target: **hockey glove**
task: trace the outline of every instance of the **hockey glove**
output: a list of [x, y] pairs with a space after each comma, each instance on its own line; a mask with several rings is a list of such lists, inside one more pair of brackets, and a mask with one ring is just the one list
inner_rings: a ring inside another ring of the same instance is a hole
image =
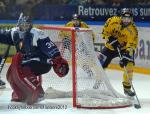
[[64, 77], [66, 74], [67, 76], [67, 74], [69, 71], [69, 66], [67, 61], [60, 56], [57, 57], [53, 58], [55, 59], [52, 59], [53, 64], [53, 68], [56, 74], [60, 77]]
[[[120, 63], [120, 67], [122, 67], [122, 68], [126, 66], [127, 66], [127, 65], [129, 62], [133, 62], [134, 65], [134, 51], [132, 49], [132, 52], [131, 52], [127, 50], [123, 52], [122, 52], [121, 56], [122, 54], [122, 61], [121, 59], [119, 65]], [[132, 54], [131, 55], [131, 53], [132, 53]]]
[[108, 42], [106, 43], [109, 43], [116, 51], [117, 48], [121, 48], [121, 46], [117, 39], [115, 37], [111, 36], [108, 38]]

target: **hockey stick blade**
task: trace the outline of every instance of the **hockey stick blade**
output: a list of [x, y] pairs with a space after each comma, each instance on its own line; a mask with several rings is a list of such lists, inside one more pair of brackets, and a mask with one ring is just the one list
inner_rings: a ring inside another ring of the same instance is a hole
[[136, 109], [140, 109], [141, 107], [142, 106], [138, 104], [134, 104], [134, 106]]

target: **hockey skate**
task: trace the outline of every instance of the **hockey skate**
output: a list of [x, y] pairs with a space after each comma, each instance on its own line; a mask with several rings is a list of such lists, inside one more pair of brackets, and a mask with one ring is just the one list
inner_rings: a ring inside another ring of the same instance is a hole
[[131, 97], [135, 96], [135, 93], [129, 89], [124, 89], [124, 94]]
[[6, 86], [5, 82], [0, 79], [0, 89], [2, 89], [6, 88]]
[[44, 97], [45, 93], [43, 93], [45, 92], [41, 93], [40, 92], [39, 97], [36, 102], [38, 103], [39, 102], [44, 100], [45, 98]]

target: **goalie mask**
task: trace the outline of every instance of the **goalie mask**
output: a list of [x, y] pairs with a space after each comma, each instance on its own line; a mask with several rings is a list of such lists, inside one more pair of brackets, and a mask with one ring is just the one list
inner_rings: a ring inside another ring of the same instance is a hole
[[72, 19], [72, 20], [74, 27], [80, 27], [80, 23], [79, 16], [77, 14], [73, 14]]
[[25, 32], [27, 32], [31, 30], [32, 26], [32, 22], [29, 16], [23, 16], [19, 21], [18, 25], [17, 26], [19, 27], [20, 31]]
[[121, 10], [121, 14], [122, 24], [123, 26], [127, 26], [131, 24], [133, 21], [133, 16], [132, 11], [128, 8], [124, 8]]

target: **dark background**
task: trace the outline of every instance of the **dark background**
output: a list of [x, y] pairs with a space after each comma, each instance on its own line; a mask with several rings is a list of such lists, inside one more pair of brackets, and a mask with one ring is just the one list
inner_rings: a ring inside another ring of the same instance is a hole
[[[114, 14], [117, 15], [119, 14], [121, 8], [127, 7], [132, 9], [133, 11], [134, 16], [134, 20], [138, 22], [149, 22], [150, 20], [150, 0], [0, 0], [0, 20], [17, 20], [21, 12], [22, 12], [27, 15], [29, 15], [35, 20], [44, 20], [59, 21], [63, 20], [67, 21], [71, 19], [73, 13], [75, 13], [79, 14], [79, 12], [78, 8], [82, 6], [88, 9], [89, 7], [93, 9], [99, 9], [101, 12], [96, 15], [97, 14], [90, 14], [80, 15], [80, 18], [84, 21], [105, 21], [108, 17], [113, 16], [111, 13], [107, 13], [112, 10], [116, 11], [115, 10], [117, 9], [117, 12], [114, 12]], [[105, 10], [107, 10], [108, 11], [104, 13]]]

